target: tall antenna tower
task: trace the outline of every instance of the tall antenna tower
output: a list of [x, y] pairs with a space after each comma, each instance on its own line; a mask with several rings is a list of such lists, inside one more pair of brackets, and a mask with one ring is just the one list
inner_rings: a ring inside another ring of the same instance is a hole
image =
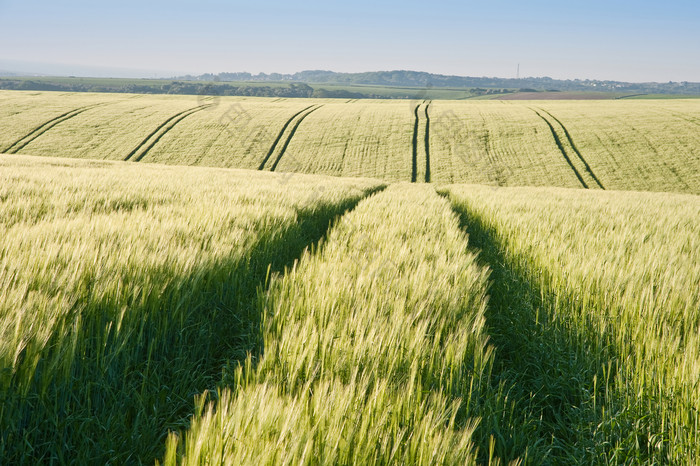
[[520, 65], [518, 62], [517, 68], [516, 79], [520, 79]]

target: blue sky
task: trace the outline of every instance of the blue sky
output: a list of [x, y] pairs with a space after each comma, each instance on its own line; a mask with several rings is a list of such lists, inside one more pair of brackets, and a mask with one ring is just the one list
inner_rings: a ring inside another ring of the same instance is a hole
[[37, 63], [58, 64], [68, 74], [96, 74], [96, 67], [109, 67], [107, 74], [136, 74], [142, 76], [231, 71], [290, 73], [307, 69], [325, 69], [348, 72], [378, 70], [407, 69], [457, 75], [513, 77], [520, 62], [521, 75], [637, 81], [700, 81], [700, 1], [647, 2], [643, 1], [497, 1], [484, 2], [456, 1], [357, 1], [350, 3], [312, 0], [301, 3], [274, 1], [243, 2], [158, 0], [109, 2], [68, 0], [56, 1], [0, 0], [0, 68], [34, 72]]

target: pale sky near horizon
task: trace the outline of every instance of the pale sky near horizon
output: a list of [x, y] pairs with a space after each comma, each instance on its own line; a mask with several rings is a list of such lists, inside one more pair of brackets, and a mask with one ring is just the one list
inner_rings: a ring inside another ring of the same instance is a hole
[[565, 2], [548, 0], [475, 2], [467, 1], [376, 1], [360, 0], [351, 3], [313, 0], [297, 4], [275, 0], [248, 2], [212, 0], [190, 1], [168, 0], [105, 2], [77, 0], [0, 0], [0, 70], [40, 72], [30, 68], [53, 63], [66, 74], [89, 75], [92, 69], [102, 67], [127, 70], [119, 73], [140, 76], [248, 71], [291, 73], [312, 68], [345, 72], [404, 69], [465, 76], [515, 77], [518, 62], [521, 76], [548, 76], [559, 79], [598, 79], [628, 81], [700, 81], [700, 1], [672, 0], [667, 2], [598, 0]]

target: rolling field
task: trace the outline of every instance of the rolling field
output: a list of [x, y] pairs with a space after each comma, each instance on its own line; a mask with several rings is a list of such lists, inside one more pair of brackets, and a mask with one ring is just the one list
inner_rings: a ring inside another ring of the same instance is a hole
[[[448, 204], [428, 187], [415, 188], [398, 183], [360, 204], [335, 225], [318, 254], [305, 254], [292, 272], [275, 281], [259, 303], [266, 317], [263, 336], [265, 352], [260, 362], [249, 360], [231, 376], [236, 393], [224, 388], [215, 412], [212, 405], [193, 422], [182, 451], [185, 464], [267, 464], [316, 462], [324, 464], [358, 464], [387, 461], [403, 464], [454, 464], [474, 461], [472, 435], [478, 411], [480, 386], [486, 377], [490, 358], [483, 329], [486, 281], [485, 270], [476, 265], [474, 255], [466, 253], [467, 243]], [[176, 437], [170, 437], [168, 463], [176, 463]]]
[[392, 182], [399, 181], [488, 184], [502, 186], [551, 186], [577, 188], [673, 192], [700, 194], [700, 100], [534, 101], [397, 101], [189, 97], [100, 94], [65, 94], [0, 91], [1, 153], [134, 161], [253, 169], [353, 177], [371, 177]]
[[698, 464], [700, 453], [700, 100], [544, 101], [364, 101], [0, 92], [0, 387], [0, 464], [629, 464]]
[[297, 177], [289, 179], [279, 175], [231, 171], [86, 162], [63, 159], [8, 156], [0, 159], [0, 237], [0, 357], [1, 365], [0, 456], [3, 464], [41, 461], [62, 463], [151, 462], [162, 447], [168, 428], [186, 425], [193, 394], [215, 385], [224, 361], [240, 359], [259, 344], [256, 335], [261, 317], [254, 307], [256, 289], [265, 284], [267, 272], [281, 270], [324, 234], [330, 221], [380, 185], [371, 181]]
[[653, 193], [594, 192], [581, 195], [574, 190], [519, 188], [495, 190], [472, 186], [453, 186], [445, 191], [492, 271], [491, 308], [485, 320], [497, 331], [490, 342], [502, 349], [500, 362], [496, 349], [495, 373], [512, 385], [512, 399], [521, 398], [520, 409], [541, 418], [538, 428], [569, 456], [561, 460], [567, 463], [650, 464], [695, 464], [700, 457], [700, 369], [700, 197]]
[[98, 105], [103, 105], [114, 101], [123, 100], [123, 97], [107, 96], [96, 94], [78, 94], [70, 95], [54, 93], [26, 92], [14, 93], [4, 92], [2, 96], [2, 105], [0, 105], [0, 124], [2, 128], [0, 135], [1, 153], [13, 153], [21, 150], [35, 138], [59, 124], [77, 115]]

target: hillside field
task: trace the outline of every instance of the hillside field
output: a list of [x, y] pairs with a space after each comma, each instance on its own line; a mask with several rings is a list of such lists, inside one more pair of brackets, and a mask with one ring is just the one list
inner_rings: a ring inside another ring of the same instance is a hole
[[520, 101], [433, 101], [231, 98], [1, 91], [0, 102], [0, 464], [449, 464], [698, 464], [700, 454], [700, 100]]
[[0, 96], [0, 153], [252, 169], [319, 174], [347, 177], [371, 177], [391, 182], [402, 181], [488, 184], [502, 186], [548, 186], [618, 190], [659, 191], [700, 194], [700, 99], [672, 100], [547, 101], [429, 101], [282, 99], [225, 97], [162, 96], [1, 91]]

